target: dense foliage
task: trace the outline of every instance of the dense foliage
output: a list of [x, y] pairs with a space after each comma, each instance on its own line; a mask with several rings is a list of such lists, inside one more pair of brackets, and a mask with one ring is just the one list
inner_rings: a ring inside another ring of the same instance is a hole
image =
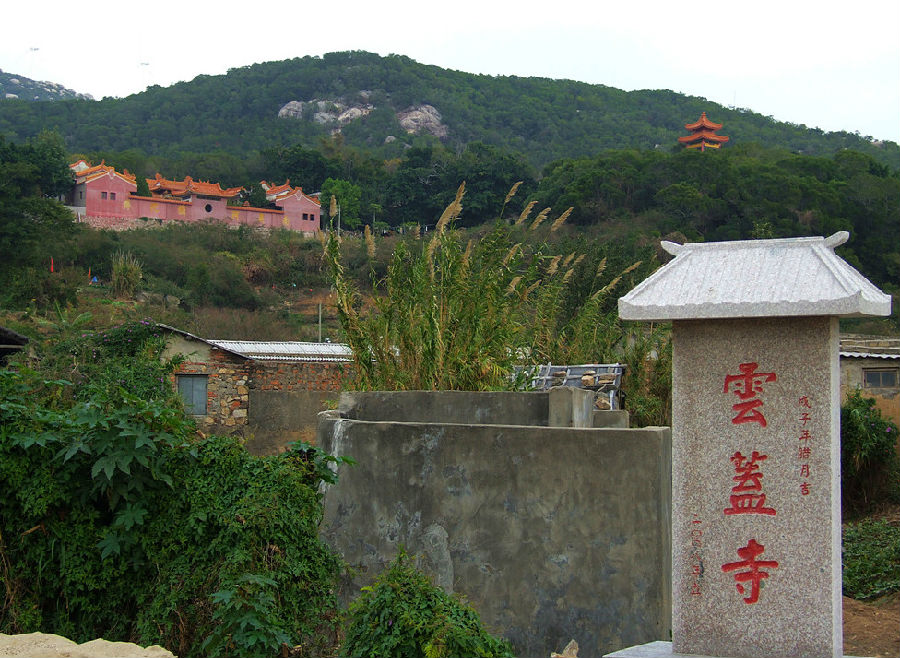
[[[168, 379], [173, 364], [160, 359], [164, 342], [153, 322], [133, 322], [101, 333], [69, 331], [47, 347], [38, 372], [1, 370], [0, 377], [0, 576], [4, 593], [0, 616], [0, 633], [52, 631], [82, 642], [97, 637], [165, 645], [179, 655], [276, 655], [282, 645], [305, 645], [304, 654], [321, 652], [336, 618], [332, 587], [340, 562], [317, 538], [321, 509], [319, 482], [334, 478], [322, 453], [305, 445], [273, 457], [251, 457], [236, 439], [216, 436], [198, 442]], [[63, 374], [74, 383], [48, 378]]]
[[397, 557], [376, 579], [373, 585], [364, 587], [361, 595], [351, 603], [347, 628], [341, 655], [356, 657], [413, 658], [434, 658], [458, 656], [478, 656], [487, 658], [513, 655], [508, 642], [490, 635], [473, 609], [445, 592], [414, 567], [409, 556], [402, 550]]
[[452, 149], [477, 141], [523, 154], [537, 167], [558, 158], [593, 154], [606, 149], [631, 148], [643, 149], [668, 148], [704, 110], [724, 126], [733, 144], [755, 142], [776, 145], [807, 154], [829, 155], [845, 148], [861, 149], [896, 168], [900, 166], [900, 148], [894, 142], [875, 143], [871, 138], [845, 132], [827, 133], [815, 128], [781, 122], [741, 108], [727, 108], [703, 99], [664, 90], [626, 91], [567, 80], [477, 75], [420, 64], [407, 57], [355, 51], [257, 64], [230, 70], [226, 75], [203, 76], [165, 88], [155, 86], [123, 99], [34, 102], [14, 100], [0, 101], [0, 133], [24, 140], [47, 127], [58, 127], [72, 151], [124, 151], [137, 148], [151, 155], [195, 157], [215, 150], [236, 160], [267, 148], [296, 144], [313, 145], [337, 125], [315, 123], [311, 111], [299, 119], [278, 119], [277, 112], [287, 102], [319, 100], [371, 105], [374, 109], [366, 116], [342, 127], [347, 143], [367, 149], [382, 158], [396, 157], [417, 140], [400, 126], [395, 112], [426, 103], [436, 107], [450, 132], [446, 140]]
[[0, 255], [0, 301], [19, 303], [33, 298], [47, 304], [73, 299], [74, 292], [61, 277], [54, 278], [48, 277], [51, 254], [46, 250], [48, 244], [65, 242], [75, 231], [72, 214], [51, 198], [66, 191], [71, 184], [70, 173], [66, 165], [66, 152], [60, 137], [53, 133], [42, 133], [21, 145], [8, 142], [0, 135]]
[[[354, 381], [349, 385], [366, 390], [498, 390], [524, 387], [528, 377], [510, 378], [518, 365], [627, 361], [629, 367], [627, 391], [636, 424], [665, 424], [669, 418], [670, 356], [668, 330], [637, 325], [622, 327], [611, 291], [631, 285], [652, 270], [652, 249], [610, 245], [580, 253], [576, 242], [556, 237], [572, 209], [552, 217], [549, 207], [531, 216], [531, 203], [510, 226], [502, 221], [470, 238], [452, 227], [463, 206], [463, 185], [427, 239], [412, 237], [395, 245], [385, 277], [372, 276], [371, 307], [364, 309], [357, 285], [346, 270], [335, 234], [326, 243], [326, 258], [336, 294], [339, 321], [354, 356]], [[637, 251], [649, 256], [648, 263], [635, 260], [615, 274], [607, 268], [610, 257], [616, 265]], [[379, 243], [368, 234], [368, 257], [374, 265]]]
[[846, 511], [853, 513], [867, 510], [875, 503], [892, 498], [900, 503], [900, 460], [897, 455], [898, 426], [882, 416], [873, 399], [864, 397], [858, 389], [849, 395], [841, 409], [841, 468], [843, 499]]
[[894, 592], [900, 591], [900, 524], [884, 519], [868, 519], [846, 525], [843, 532], [843, 595], [858, 599], [870, 599]]

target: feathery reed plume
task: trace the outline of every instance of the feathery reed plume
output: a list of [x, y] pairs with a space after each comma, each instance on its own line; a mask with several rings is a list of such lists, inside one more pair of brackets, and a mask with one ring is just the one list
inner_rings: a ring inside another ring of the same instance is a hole
[[472, 252], [473, 252], [475, 241], [474, 239], [469, 239], [461, 260], [461, 271], [464, 275], [467, 272]]
[[[624, 270], [605, 286], [592, 295], [592, 299], [596, 299], [602, 295], [607, 293], [610, 291], [619, 283], [623, 276], [634, 270], [642, 264], [642, 261], [638, 261], [633, 264]], [[605, 265], [605, 260], [601, 263]]]
[[556, 272], [558, 268], [561, 259], [561, 255], [556, 255], [551, 261], [547, 272], [548, 276], [553, 276]]
[[570, 206], [566, 211], [561, 214], [552, 224], [549, 232], [552, 233], [561, 227], [568, 217], [572, 212], [574, 208]]
[[595, 278], [599, 276], [606, 270], [607, 260], [605, 256], [599, 263], [595, 274]]
[[623, 276], [633, 271], [639, 267], [642, 263], [643, 262], [639, 260], [621, 272], [620, 276]]
[[523, 181], [517, 181], [511, 188], [505, 198], [503, 203], [504, 207], [515, 195], [519, 187], [522, 185]]
[[365, 225], [364, 231], [364, 235], [367, 252], [367, 254], [370, 260], [374, 260], [376, 252], [374, 238], [371, 229], [369, 225]]
[[465, 193], [465, 180], [460, 185], [456, 193], [455, 199], [446, 207], [436, 225], [436, 234], [442, 234], [447, 224], [453, 219], [459, 216], [462, 209], [461, 200]]
[[501, 209], [499, 217], [502, 219], [506, 207], [509, 202], [515, 195], [518, 189], [521, 185], [523, 181], [518, 181], [511, 187], [504, 200]]
[[570, 268], [570, 269], [566, 271], [565, 275], [563, 277], [563, 283], [567, 283], [573, 274], [574, 272], [574, 268]]
[[437, 246], [437, 241], [439, 237], [439, 233], [435, 232], [426, 247], [426, 257], [427, 263], [431, 266], [433, 262], [433, 258], [435, 250]]
[[596, 291], [591, 297], [592, 300], [596, 300], [610, 291], [617, 285], [621, 278], [621, 276], [618, 276], [611, 280], [608, 284], [602, 288]]
[[527, 287], [523, 295], [523, 299], [527, 299], [528, 295], [536, 289], [540, 284], [542, 280], [539, 279]]
[[329, 216], [332, 218], [337, 215], [337, 203], [335, 195], [331, 195], [330, 205], [329, 210]]
[[421, 235], [421, 229], [420, 225], [415, 225], [411, 230], [413, 236], [416, 240], [420, 239]]
[[522, 279], [522, 276], [516, 276], [511, 280], [509, 285], [508, 285], [506, 293], [511, 295], [515, 290], [517, 286]]
[[551, 208], [547, 207], [538, 214], [533, 222], [529, 228], [529, 231], [535, 231], [546, 218], [550, 212]]
[[574, 259], [575, 255], [575, 252], [573, 252], [567, 256], [566, 257], [563, 261], [562, 263], [562, 267], [564, 267], [568, 266], [570, 262]]
[[502, 263], [505, 267], [509, 262], [515, 255], [521, 246], [521, 243], [516, 243], [510, 248], [505, 256], [502, 261]]
[[316, 236], [318, 239], [323, 248], [326, 246], [327, 238], [327, 233], [324, 231], [317, 231]]
[[584, 261], [585, 256], [586, 255], [582, 254], [577, 257], [573, 263], [573, 267], [578, 265], [583, 259]]
[[537, 202], [536, 200], [531, 200], [526, 206], [523, 210], [519, 217], [513, 224], [517, 226], [521, 224], [527, 219]]

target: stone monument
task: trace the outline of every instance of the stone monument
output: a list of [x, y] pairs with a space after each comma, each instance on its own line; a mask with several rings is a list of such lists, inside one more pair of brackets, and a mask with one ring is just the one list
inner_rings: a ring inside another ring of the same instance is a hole
[[826, 239], [820, 237], [689, 244], [661, 243], [675, 258], [618, 301], [620, 316], [626, 320], [669, 320], [673, 322], [672, 642], [657, 642], [617, 651], [610, 656], [706, 656], [744, 658], [781, 657], [827, 658], [842, 656], [838, 322], [840, 316], [890, 314], [890, 299], [832, 251], [850, 236], [842, 231]]

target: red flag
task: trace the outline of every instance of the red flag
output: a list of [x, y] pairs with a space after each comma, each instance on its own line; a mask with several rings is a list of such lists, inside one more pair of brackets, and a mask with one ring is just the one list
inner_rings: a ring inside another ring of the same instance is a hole
[[50, 270], [52, 274], [54, 271], [54, 264], [52, 256], [50, 259]]

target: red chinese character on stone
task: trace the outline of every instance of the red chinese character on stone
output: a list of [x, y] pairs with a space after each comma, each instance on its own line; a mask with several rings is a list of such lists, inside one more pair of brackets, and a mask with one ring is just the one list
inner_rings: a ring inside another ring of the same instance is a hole
[[807, 464], [802, 464], [800, 470], [800, 476], [803, 477], [808, 477], [810, 476], [810, 472], [809, 465]]
[[[762, 580], [769, 577], [769, 573], [761, 569], [773, 569], [779, 566], [778, 562], [773, 560], [761, 561], [756, 560], [764, 551], [764, 546], [760, 544], [754, 539], [750, 539], [746, 546], [737, 550], [738, 555], [742, 561], [723, 564], [721, 568], [724, 573], [737, 571], [734, 575], [737, 591], [741, 594], [746, 594], [746, 588], [743, 583], [749, 583], [750, 588], [749, 595], [743, 599], [746, 604], [756, 603], [759, 598], [760, 584]], [[747, 571], [738, 571], [745, 568]]]
[[738, 415], [732, 419], [732, 424], [738, 424], [750, 422], [757, 422], [764, 428], [767, 424], [765, 417], [756, 409], [763, 405], [762, 401], [756, 398], [757, 393], [762, 393], [762, 383], [776, 381], [776, 373], [756, 373], [758, 364], [754, 362], [748, 362], [739, 364], [740, 375], [726, 375], [723, 392], [728, 393], [730, 388], [733, 384], [732, 392], [736, 394], [742, 402], [732, 406]]
[[776, 515], [776, 509], [765, 507], [766, 495], [762, 493], [761, 479], [763, 475], [759, 469], [759, 462], [766, 460], [767, 456], [753, 451], [749, 459], [737, 451], [730, 459], [734, 465], [736, 474], [732, 479], [738, 483], [732, 489], [732, 494], [730, 498], [731, 507], [724, 510], [725, 515], [749, 514]]
[[811, 419], [810, 415], [806, 412], [803, 412], [800, 417], [799, 419], [803, 426], [805, 426], [807, 422], [809, 422]]
[[802, 460], [809, 459], [811, 455], [811, 449], [808, 447], [800, 447], [798, 451], [798, 459]]
[[809, 431], [804, 429], [801, 433], [799, 437], [799, 441], [804, 441], [808, 442], [812, 437]]
[[811, 404], [808, 397], [806, 396], [801, 396], [799, 399], [799, 405], [800, 407], [804, 407], [808, 409], [812, 409]]
[[810, 494], [810, 486], [808, 482], [804, 482], [800, 484], [801, 495], [805, 496]]

